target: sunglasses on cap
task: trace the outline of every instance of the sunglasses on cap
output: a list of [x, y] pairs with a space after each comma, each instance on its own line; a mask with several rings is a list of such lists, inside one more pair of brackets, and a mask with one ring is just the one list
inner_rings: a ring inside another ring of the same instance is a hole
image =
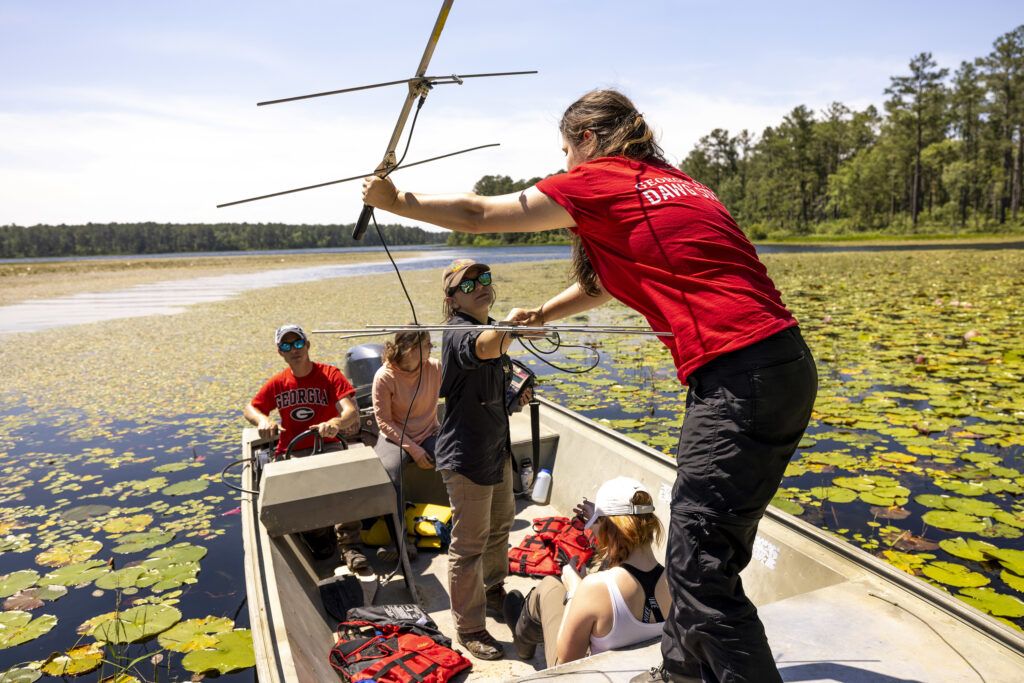
[[[472, 293], [476, 289], [477, 283], [481, 286], [488, 286], [492, 284], [492, 275], [490, 271], [484, 271], [478, 275], [476, 279], [464, 279], [457, 285], [457, 289], [466, 294]], [[454, 293], [454, 288], [449, 292]]]
[[293, 349], [301, 349], [305, 347], [308, 342], [304, 339], [299, 338], [291, 342], [282, 342], [277, 345], [280, 352], [288, 352]]

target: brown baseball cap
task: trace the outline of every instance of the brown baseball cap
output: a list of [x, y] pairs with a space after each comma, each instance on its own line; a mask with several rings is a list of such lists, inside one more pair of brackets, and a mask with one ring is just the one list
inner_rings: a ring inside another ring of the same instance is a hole
[[469, 258], [463, 258], [452, 261], [443, 271], [443, 289], [446, 293], [452, 288], [457, 286], [463, 279], [466, 273], [470, 268], [474, 267], [478, 268], [481, 272], [490, 270], [489, 266]]

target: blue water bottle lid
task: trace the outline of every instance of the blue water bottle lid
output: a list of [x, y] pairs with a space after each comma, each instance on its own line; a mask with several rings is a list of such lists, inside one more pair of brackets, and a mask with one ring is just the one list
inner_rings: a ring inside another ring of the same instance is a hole
[[540, 471], [540, 473], [545, 473], [551, 474], [551, 470], [547, 468], [541, 468]]

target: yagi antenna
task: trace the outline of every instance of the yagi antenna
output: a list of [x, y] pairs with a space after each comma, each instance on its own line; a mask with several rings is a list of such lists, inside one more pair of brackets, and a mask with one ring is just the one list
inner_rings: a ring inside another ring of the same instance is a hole
[[[400, 113], [383, 158], [372, 174], [383, 178], [396, 170], [417, 165], [484, 148], [498, 146], [498, 142], [482, 145], [406, 164], [396, 159], [396, 151], [414, 102], [419, 99], [417, 109], [422, 106], [427, 95], [434, 85], [453, 84], [462, 84], [465, 79], [516, 75], [537, 74], [537, 70], [470, 74], [454, 74], [443, 76], [425, 76], [426, 71], [454, 0], [444, 0], [414, 77], [392, 81], [258, 102], [257, 107], [396, 85], [406, 84], [409, 91]], [[371, 174], [361, 174], [356, 176], [310, 185], [219, 204], [217, 208], [225, 207], [361, 179]], [[373, 213], [373, 207], [364, 204], [352, 235], [354, 240], [362, 239]]]

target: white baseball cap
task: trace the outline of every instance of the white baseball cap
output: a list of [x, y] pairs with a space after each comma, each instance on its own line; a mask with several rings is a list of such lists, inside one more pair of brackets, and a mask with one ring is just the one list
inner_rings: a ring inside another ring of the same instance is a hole
[[597, 492], [593, 511], [587, 521], [584, 528], [590, 528], [601, 516], [634, 515], [651, 514], [656, 508], [652, 505], [639, 505], [633, 504], [632, 500], [636, 492], [643, 491], [650, 496], [650, 492], [640, 481], [627, 477], [617, 477], [603, 483]]
[[290, 333], [294, 333], [304, 340], [309, 340], [303, 329], [299, 325], [293, 324], [285, 324], [277, 329], [275, 335], [275, 345], [279, 345], [282, 341], [283, 337]]

